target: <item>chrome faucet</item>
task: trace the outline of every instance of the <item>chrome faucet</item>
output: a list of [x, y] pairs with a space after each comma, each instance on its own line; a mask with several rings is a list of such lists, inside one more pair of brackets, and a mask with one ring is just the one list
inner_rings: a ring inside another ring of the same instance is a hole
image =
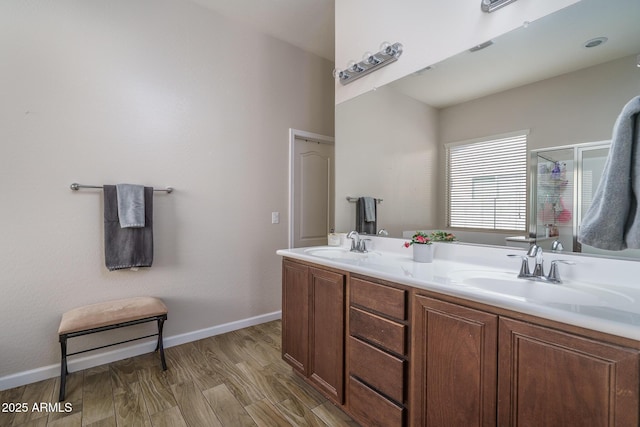
[[362, 238], [361, 240], [359, 234], [357, 231], [351, 231], [347, 234], [347, 238], [353, 239], [352, 240], [351, 245], [351, 249], [349, 249], [353, 252], [359, 252], [363, 253], [368, 251], [367, 250], [365, 242]]
[[559, 252], [564, 250], [564, 248], [561, 242], [557, 239], [552, 243], [551, 248], [551, 250], [554, 252]]
[[[556, 284], [562, 283], [557, 265], [559, 263], [574, 265], [574, 262], [566, 260], [552, 260], [548, 275], [544, 276], [543, 256], [543, 252], [542, 248], [534, 243], [530, 247], [525, 256], [510, 254], [507, 256], [516, 257], [521, 257], [522, 261], [521, 267], [517, 277], [532, 280], [548, 282]], [[530, 273], [529, 266], [529, 258], [535, 258], [535, 266], [532, 274]]]
[[541, 247], [534, 243], [533, 243], [528, 250], [527, 255], [530, 258], [535, 258], [535, 266], [533, 271], [532, 276], [537, 277], [544, 277], [543, 256], [543, 251]]

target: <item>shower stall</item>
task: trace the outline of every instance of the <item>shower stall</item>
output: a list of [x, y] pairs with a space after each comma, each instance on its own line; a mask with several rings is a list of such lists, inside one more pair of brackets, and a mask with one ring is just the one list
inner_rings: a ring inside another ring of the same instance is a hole
[[558, 240], [567, 251], [590, 253], [606, 253], [595, 248], [580, 244], [577, 239], [582, 216], [590, 206], [604, 169], [609, 150], [610, 141], [595, 142], [532, 150], [530, 156], [530, 191], [529, 234], [541, 242]]

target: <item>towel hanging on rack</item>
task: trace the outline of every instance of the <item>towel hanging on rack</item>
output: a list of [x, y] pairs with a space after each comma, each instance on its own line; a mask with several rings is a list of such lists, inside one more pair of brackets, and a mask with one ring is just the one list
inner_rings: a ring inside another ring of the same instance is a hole
[[115, 185], [104, 185], [103, 189], [104, 197], [104, 228], [105, 250], [105, 264], [109, 271], [131, 268], [144, 267], [151, 267], [153, 260], [153, 187], [144, 187], [145, 217], [145, 226], [140, 228], [121, 228], [118, 215], [117, 191]]
[[117, 184], [116, 187], [118, 210], [119, 221], [121, 228], [140, 228], [145, 226], [145, 215], [144, 186], [140, 185], [126, 184]]
[[377, 232], [377, 211], [375, 198], [369, 197], [360, 197], [356, 203], [356, 232], [364, 234], [371, 234], [375, 235]]

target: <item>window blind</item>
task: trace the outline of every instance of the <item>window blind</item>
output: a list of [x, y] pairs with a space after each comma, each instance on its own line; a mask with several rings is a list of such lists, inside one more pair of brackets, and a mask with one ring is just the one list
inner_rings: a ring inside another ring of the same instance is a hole
[[526, 184], [527, 162], [527, 131], [518, 133], [469, 142], [446, 144], [447, 196], [447, 219], [448, 227], [499, 230], [526, 231]]

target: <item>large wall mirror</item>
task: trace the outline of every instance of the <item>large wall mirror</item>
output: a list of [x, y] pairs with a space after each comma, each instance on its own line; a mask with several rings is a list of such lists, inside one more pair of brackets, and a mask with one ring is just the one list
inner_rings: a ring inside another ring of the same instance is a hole
[[[578, 148], [601, 144], [606, 145], [611, 136], [613, 125], [623, 106], [632, 98], [640, 94], [640, 24], [640, 3], [636, 0], [584, 0], [495, 39], [481, 49], [471, 49], [411, 75], [336, 106], [336, 154], [339, 159], [363, 159], [361, 166], [344, 160], [336, 173], [336, 199], [355, 194], [383, 197], [385, 202], [379, 208], [379, 228], [386, 228], [392, 237], [402, 237], [402, 231], [420, 229], [448, 229], [445, 216], [446, 190], [444, 145], [457, 142], [524, 130], [528, 132], [528, 227], [519, 234], [537, 233], [540, 237], [551, 222], [536, 216], [550, 213], [537, 206], [538, 171], [559, 159], [572, 158], [571, 162], [558, 160], [561, 168], [570, 166], [569, 175], [579, 166], [573, 160]], [[566, 210], [555, 225], [575, 231], [573, 221], [579, 213], [578, 196], [561, 193], [562, 204]], [[472, 236], [471, 242], [504, 245], [506, 237], [519, 233], [455, 230], [458, 236]], [[351, 213], [348, 205], [335, 207], [338, 227], [350, 229]], [[601, 151], [584, 151], [586, 165], [598, 164], [604, 157]], [[572, 233], [564, 245], [566, 251], [583, 249], [575, 245]], [[614, 252], [601, 254], [609, 256], [630, 256]], [[551, 235], [559, 231], [550, 226]], [[558, 196], [555, 209], [561, 208]]]

